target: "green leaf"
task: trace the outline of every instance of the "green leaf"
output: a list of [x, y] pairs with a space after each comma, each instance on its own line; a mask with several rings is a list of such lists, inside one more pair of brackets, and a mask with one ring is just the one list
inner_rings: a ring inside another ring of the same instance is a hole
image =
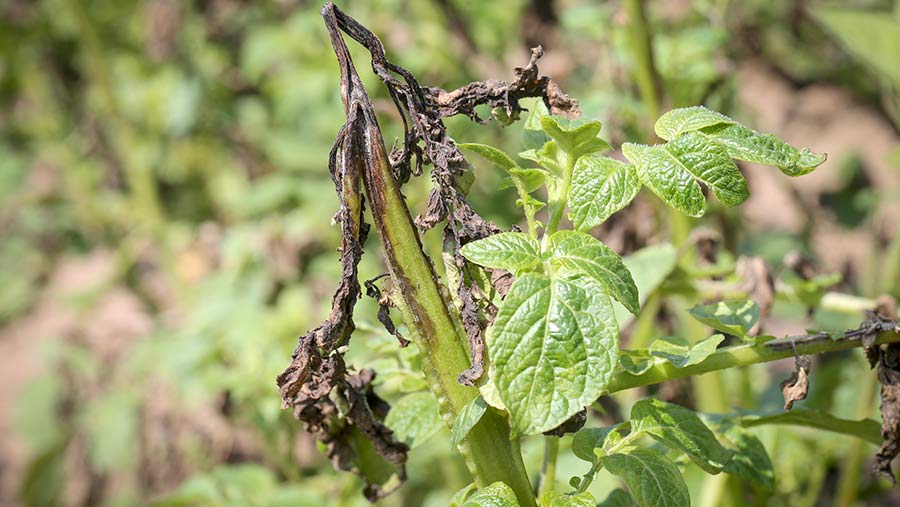
[[524, 123], [523, 138], [523, 144], [527, 150], [537, 150], [544, 146], [551, 139], [544, 131], [541, 122], [542, 118], [548, 116], [549, 112], [541, 99], [536, 99], [530, 108], [530, 112]]
[[767, 492], [775, 491], [775, 476], [772, 463], [764, 446], [754, 434], [745, 428], [734, 424], [726, 424], [716, 429], [727, 439], [734, 454], [732, 459], [724, 468], [725, 472], [742, 478], [749, 481]]
[[634, 505], [631, 498], [627, 492], [618, 488], [610, 492], [608, 496], [601, 502], [596, 507], [630, 507]]
[[696, 305], [688, 311], [694, 318], [718, 331], [744, 338], [750, 330], [757, 322], [760, 316], [760, 310], [757, 304], [750, 300], [728, 300], [706, 305]]
[[788, 176], [800, 176], [811, 172], [826, 160], [826, 155], [813, 153], [806, 149], [800, 151], [770, 134], [761, 134], [749, 128], [739, 124], [722, 124], [705, 128], [699, 131], [704, 137], [722, 146], [730, 157], [741, 160], [775, 166]]
[[651, 146], [629, 143], [624, 143], [622, 147], [623, 155], [636, 166], [641, 181], [665, 202], [688, 216], [699, 217], [705, 213], [705, 199], [701, 188], [689, 171], [667, 151], [663, 145]]
[[641, 375], [650, 369], [654, 363], [654, 359], [646, 350], [624, 350], [620, 352], [619, 363], [623, 370], [633, 375]]
[[501, 305], [494, 323], [488, 332], [487, 343], [491, 361], [491, 378], [509, 412], [513, 435], [540, 433], [556, 427], [601, 395], [609, 382], [616, 362], [618, 350], [618, 331], [610, 301], [602, 287], [590, 278], [579, 276], [548, 276], [526, 272], [517, 278]]
[[574, 455], [579, 458], [590, 463], [594, 463], [597, 457], [595, 453], [595, 449], [601, 449], [609, 435], [618, 429], [619, 424], [601, 428], [589, 427], [584, 427], [577, 431], [573, 437], [571, 448]]
[[517, 167], [517, 164], [505, 153], [498, 149], [488, 145], [473, 143], [458, 144], [459, 148], [474, 152], [484, 157], [498, 167], [506, 171], [510, 170]]
[[720, 124], [735, 124], [734, 120], [722, 114], [702, 106], [696, 106], [671, 110], [660, 117], [655, 124], [655, 132], [660, 138], [670, 141], [685, 133]]
[[587, 230], [601, 224], [614, 213], [625, 207], [634, 199], [641, 187], [635, 166], [605, 157], [588, 156], [580, 158], [575, 166], [569, 194], [569, 216], [578, 231]]
[[534, 268], [541, 264], [540, 247], [537, 241], [526, 233], [512, 232], [503, 232], [466, 244], [460, 249], [460, 253], [471, 262], [485, 267], [502, 269], [517, 273]]
[[663, 454], [653, 448], [628, 448], [620, 452], [600, 458], [603, 466], [613, 474], [622, 478], [626, 484], [633, 498], [639, 507], [690, 507], [690, 498], [688, 489], [676, 465]]
[[459, 412], [455, 420], [451, 433], [451, 443], [454, 447], [459, 445], [469, 432], [477, 423], [481, 419], [487, 408], [487, 404], [482, 396], [478, 396], [463, 407]]
[[405, 396], [392, 406], [385, 419], [385, 424], [395, 432], [396, 438], [414, 448], [431, 438], [443, 427], [444, 423], [439, 414], [437, 402], [431, 392], [417, 392]]
[[515, 184], [513, 178], [517, 178], [522, 182], [523, 186], [528, 193], [535, 191], [543, 185], [548, 173], [544, 170], [537, 168], [529, 168], [525, 169], [519, 168], [513, 168], [509, 170], [510, 177], [504, 178], [501, 182], [499, 189], [514, 188]]
[[464, 503], [477, 489], [474, 483], [471, 483], [457, 491], [451, 498], [449, 503], [449, 507], [461, 507]]
[[601, 151], [607, 151], [611, 149], [610, 145], [605, 141], [599, 138], [598, 135], [602, 127], [601, 122], [582, 118], [572, 120], [564, 117], [554, 115], [541, 118], [541, 125], [545, 133], [556, 142], [560, 149], [574, 159]]
[[506, 484], [498, 481], [469, 495], [461, 505], [461, 507], [519, 507], [519, 503], [513, 490]]
[[[623, 258], [624, 263], [632, 275], [639, 294], [639, 302], [642, 306], [646, 300], [667, 277], [671, 274], [675, 267], [677, 259], [677, 251], [671, 244], [663, 243], [663, 244], [647, 246]], [[623, 328], [632, 317], [628, 310], [619, 304], [614, 302], [617, 321]]]
[[596, 507], [596, 501], [589, 492], [584, 492], [577, 494], [566, 494], [556, 493], [552, 491], [540, 499], [540, 507]]
[[594, 237], [582, 232], [564, 230], [554, 233], [549, 240], [549, 263], [557, 270], [561, 269], [586, 275], [600, 284], [606, 292], [620, 302], [630, 311], [635, 314], [639, 312], [638, 291], [631, 274], [618, 254], [604, 245]]
[[813, 8], [813, 15], [825, 28], [839, 39], [843, 46], [857, 58], [900, 86], [900, 62], [896, 57], [900, 52], [900, 22], [891, 18], [890, 12], [884, 12], [856, 9], [825, 7]]
[[731, 458], [732, 453], [721, 445], [712, 432], [693, 411], [680, 406], [664, 402], [656, 399], [648, 398], [638, 402], [632, 407], [631, 414], [632, 432], [645, 432], [667, 447], [684, 452], [699, 466], [708, 473], [715, 474], [721, 471]]
[[681, 337], [674, 337], [662, 338], [655, 341], [650, 345], [649, 351], [652, 356], [666, 359], [676, 367], [681, 368], [699, 363], [704, 360], [715, 351], [717, 347], [724, 339], [724, 335], [716, 334], [700, 341], [691, 346], [685, 338]]

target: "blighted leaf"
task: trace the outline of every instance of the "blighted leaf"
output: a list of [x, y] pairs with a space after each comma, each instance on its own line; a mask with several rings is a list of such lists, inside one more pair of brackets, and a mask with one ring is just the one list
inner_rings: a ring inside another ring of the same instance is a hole
[[602, 428], [586, 427], [579, 430], [573, 437], [571, 448], [574, 455], [579, 458], [590, 463], [594, 463], [597, 458], [595, 450], [602, 448], [607, 438], [610, 434], [618, 429], [619, 425], [614, 425]]
[[734, 120], [722, 114], [702, 106], [695, 106], [671, 110], [660, 117], [655, 124], [655, 132], [660, 138], [670, 141], [682, 134], [698, 130], [702, 128], [722, 124], [735, 124]]
[[641, 375], [650, 369], [654, 363], [654, 359], [647, 350], [624, 350], [620, 352], [619, 363], [623, 370], [633, 375]]
[[513, 490], [506, 484], [498, 481], [473, 493], [471, 493], [459, 507], [520, 507], [517, 498]]
[[601, 224], [614, 213], [625, 207], [634, 199], [641, 187], [641, 183], [634, 166], [607, 157], [588, 156], [579, 158], [574, 169], [569, 195], [569, 216], [577, 230], [584, 231]]
[[688, 489], [676, 465], [663, 454], [652, 448], [628, 448], [616, 453], [600, 458], [603, 466], [613, 474], [622, 478], [638, 507], [690, 507], [690, 498]]
[[719, 344], [724, 340], [724, 336], [720, 334], [716, 334], [700, 341], [692, 346], [684, 337], [669, 337], [656, 340], [650, 345], [649, 351], [652, 356], [666, 359], [676, 367], [681, 368], [699, 363], [704, 360], [715, 351]]
[[540, 507], [596, 507], [596, 501], [589, 492], [584, 492], [576, 494], [563, 494], [552, 492], [540, 499]]
[[451, 433], [451, 443], [454, 447], [459, 445], [469, 432], [479, 421], [487, 409], [487, 404], [482, 396], [478, 396], [464, 406], [459, 412], [454, 423]]
[[790, 377], [781, 383], [781, 389], [785, 401], [784, 408], [787, 412], [792, 409], [794, 402], [806, 399], [809, 388], [809, 374], [812, 362], [809, 356], [799, 356], [795, 358], [795, 368]]
[[517, 164], [505, 153], [498, 149], [488, 145], [473, 143], [463, 143], [457, 145], [459, 148], [477, 153], [485, 158], [498, 167], [506, 171], [517, 167]]
[[626, 491], [617, 488], [610, 492], [608, 496], [596, 506], [599, 507], [631, 507], [634, 505], [632, 499]]
[[788, 176], [800, 176], [811, 172], [826, 160], [826, 155], [813, 153], [806, 149], [800, 151], [774, 136], [769, 134], [762, 134], [740, 124], [721, 124], [699, 130], [705, 138], [722, 146], [730, 157], [741, 160], [775, 166]]
[[577, 119], [571, 119], [560, 116], [546, 116], [541, 119], [541, 125], [545, 133], [553, 139], [561, 150], [573, 159], [598, 152], [611, 150], [610, 144], [598, 137], [602, 124], [598, 121], [581, 118]]
[[774, 491], [775, 483], [775, 475], [772, 463], [764, 446], [754, 434], [745, 428], [735, 424], [728, 424], [718, 428], [719, 433], [724, 435], [730, 444], [729, 447], [734, 453], [731, 461], [726, 464], [724, 471], [728, 473], [749, 481], [765, 491], [769, 492]]
[[484, 267], [507, 270], [515, 273], [534, 268], [540, 264], [540, 247], [537, 241], [527, 234], [516, 232], [506, 232], [489, 236], [483, 239], [466, 244], [460, 249], [460, 253], [470, 261]]
[[891, 466], [892, 461], [900, 454], [900, 346], [896, 343], [890, 343], [883, 349], [879, 349], [880, 360], [878, 366], [878, 379], [881, 386], [881, 412], [882, 418], [881, 431], [882, 443], [875, 457], [874, 471], [889, 479], [895, 485], [897, 481]]
[[680, 406], [664, 402], [656, 399], [649, 398], [637, 402], [631, 409], [631, 423], [633, 432], [645, 432], [667, 447], [684, 452], [699, 466], [708, 473], [715, 474], [721, 471], [731, 458], [732, 453], [721, 445], [712, 432], [693, 411]]
[[718, 331], [744, 338], [759, 319], [760, 313], [758, 305], [750, 300], [728, 300], [706, 305], [696, 305], [688, 311], [694, 318]]
[[615, 365], [618, 349], [618, 328], [614, 319], [611, 303], [602, 286], [586, 276], [556, 275], [552, 277], [533, 273], [526, 273], [517, 278], [500, 308], [488, 335], [488, 348], [492, 362], [491, 377], [509, 413], [513, 434], [536, 434], [555, 428], [600, 396], [608, 383]]
[[638, 292], [630, 273], [617, 253], [605, 246], [600, 241], [586, 233], [565, 230], [554, 233], [549, 239], [550, 263], [555, 269], [562, 269], [588, 276], [601, 285], [607, 293], [624, 305], [628, 310], [635, 314], [639, 311]]
[[397, 438], [412, 448], [419, 446], [437, 433], [444, 425], [438, 410], [437, 402], [431, 392], [419, 392], [407, 395], [396, 402], [388, 413], [385, 422], [394, 431]]

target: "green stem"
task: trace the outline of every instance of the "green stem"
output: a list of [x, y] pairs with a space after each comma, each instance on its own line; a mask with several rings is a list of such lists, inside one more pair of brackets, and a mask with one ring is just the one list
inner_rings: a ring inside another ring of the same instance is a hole
[[545, 447], [540, 484], [538, 491], [538, 498], [543, 498], [547, 494], [553, 492], [555, 486], [557, 461], [559, 446], [559, 438], [555, 436], [545, 436]]
[[549, 204], [549, 213], [548, 222], [542, 240], [542, 247], [546, 247], [549, 241], [549, 237], [557, 230], [563, 216], [567, 203], [567, 199], [570, 187], [575, 164], [577, 160], [569, 154], [566, 154], [566, 161], [561, 181], [555, 190], [554, 195]]
[[[367, 146], [375, 163], [366, 162], [363, 180], [377, 230], [382, 240], [386, 259], [398, 297], [394, 299], [422, 356], [423, 368], [432, 390], [438, 401], [441, 414], [447, 425], [451, 428], [459, 411], [479, 394], [477, 388], [460, 385], [457, 376], [470, 366], [467, 337], [445, 288], [440, 284], [431, 261], [423, 251], [421, 241], [399, 186], [392, 173], [383, 143], [371, 142]], [[500, 480], [510, 486], [515, 492], [522, 507], [534, 507], [535, 502], [517, 441], [511, 439], [507, 419], [498, 411], [489, 409], [460, 445], [459, 449], [479, 488]], [[372, 132], [368, 137], [369, 141], [381, 138], [379, 133]]]
[[536, 211], [534, 207], [526, 203], [529, 195], [524, 185], [524, 182], [519, 178], [513, 175], [512, 179], [517, 190], [517, 192], [522, 203], [524, 212], [526, 219], [530, 237], [537, 239], [537, 227], [535, 219], [535, 215]]
[[[768, 362], [800, 355], [810, 355], [851, 349], [862, 346], [861, 338], [865, 333], [860, 330], [846, 332], [844, 339], [833, 339], [825, 333], [790, 337], [774, 340], [761, 344], [750, 344], [727, 347], [718, 350], [699, 363], [679, 369], [667, 361], [658, 359], [649, 370], [640, 375], [633, 375], [623, 372], [613, 377], [607, 391], [611, 393], [642, 386], [660, 383], [669, 380], [759, 363]], [[875, 343], [882, 344], [900, 341], [900, 328], [893, 328], [899, 323], [884, 323], [879, 326]]]
[[661, 109], [661, 92], [660, 79], [654, 63], [652, 47], [652, 34], [649, 28], [643, 0], [625, 0], [625, 8], [629, 18], [628, 29], [628, 35], [631, 51], [635, 66], [634, 71], [634, 78], [637, 85], [641, 100], [647, 109], [650, 117], [654, 119], [659, 116]]

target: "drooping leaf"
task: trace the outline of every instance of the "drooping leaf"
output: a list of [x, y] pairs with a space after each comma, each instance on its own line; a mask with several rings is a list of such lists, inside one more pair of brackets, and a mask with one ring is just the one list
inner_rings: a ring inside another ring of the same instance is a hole
[[429, 392], [417, 392], [405, 396], [392, 406], [385, 419], [385, 424], [395, 432], [396, 438], [413, 448], [417, 447], [432, 437], [443, 427], [444, 423], [439, 414], [437, 403], [433, 395]]
[[662, 139], [670, 141], [685, 133], [720, 124], [735, 124], [734, 120], [722, 114], [702, 106], [694, 106], [683, 108], [674, 109], [662, 115], [655, 124], [655, 132]]
[[623, 370], [633, 375], [641, 375], [650, 369], [654, 363], [654, 359], [647, 350], [624, 350], [620, 352], [619, 363]]
[[607, 157], [587, 156], [579, 159], [574, 169], [569, 196], [570, 218], [578, 231], [582, 231], [590, 229], [602, 223], [614, 213], [625, 207], [634, 199], [641, 187], [641, 183], [634, 166]]
[[489, 145], [474, 143], [463, 143], [458, 145], [459, 148], [474, 152], [488, 160], [498, 167], [506, 171], [518, 167], [512, 158], [502, 151]]
[[451, 444], [455, 447], [460, 443], [481, 418], [487, 409], [487, 404], [482, 396], [478, 396], [463, 407], [457, 416], [451, 432]]
[[470, 492], [460, 507], [520, 507], [514, 491], [506, 484], [498, 481], [473, 493]]
[[749, 481], [767, 492], [774, 491], [775, 483], [775, 475], [772, 463], [764, 446], [752, 432], [736, 424], [726, 424], [718, 427], [717, 431], [727, 439], [734, 454], [731, 461], [724, 468], [725, 472], [742, 478]]
[[606, 292], [620, 302], [630, 311], [635, 314], [639, 311], [638, 292], [630, 273], [619, 255], [588, 234], [581, 232], [564, 230], [556, 232], [550, 237], [549, 246], [550, 264], [556, 269], [561, 269], [586, 275], [600, 284]]
[[596, 506], [599, 507], [631, 507], [634, 505], [632, 499], [625, 490], [617, 488], [610, 492], [608, 496]]
[[693, 411], [680, 406], [664, 402], [656, 399], [648, 398], [638, 402], [632, 407], [631, 414], [632, 432], [645, 432], [667, 447], [684, 452], [699, 466], [708, 473], [715, 474], [721, 471], [731, 458], [732, 453], [721, 445], [712, 432]]
[[572, 441], [571, 448], [574, 455], [579, 458], [590, 463], [596, 462], [597, 457], [594, 450], [602, 448], [607, 438], [610, 434], [618, 429], [619, 425], [613, 425], [601, 428], [591, 427], [584, 427], [575, 433]]
[[634, 447], [625, 449], [620, 452], [599, 458], [604, 467], [612, 473], [622, 478], [626, 484], [631, 495], [639, 507], [690, 507], [690, 498], [688, 489], [676, 465], [660, 452], [652, 448], [638, 448]]
[[704, 360], [715, 351], [717, 347], [724, 339], [724, 335], [716, 334], [700, 341], [692, 346], [684, 337], [669, 337], [656, 340], [650, 345], [649, 351], [652, 356], [666, 359], [676, 367], [681, 368], [702, 362]]
[[800, 151], [774, 136], [769, 134], [762, 134], [740, 124], [721, 124], [704, 128], [699, 131], [705, 138], [721, 145], [730, 157], [741, 160], [775, 166], [788, 176], [799, 176], [810, 173], [827, 159], [825, 155], [811, 152], [807, 149]]
[[544, 131], [558, 146], [564, 152], [574, 160], [580, 157], [603, 151], [611, 150], [609, 143], [597, 137], [603, 125], [598, 121], [581, 118], [577, 119], [570, 119], [559, 116], [546, 116], [541, 119], [541, 125]]
[[760, 318], [760, 308], [753, 300], [728, 300], [706, 305], [696, 305], [688, 311], [694, 318], [718, 331], [744, 338]]
[[611, 303], [603, 287], [589, 277], [555, 274], [551, 277], [533, 273], [525, 273], [517, 278], [500, 307], [495, 321], [488, 334], [487, 345], [492, 362], [491, 378], [509, 412], [513, 434], [536, 434], [555, 428], [601, 395], [609, 381], [616, 362], [618, 347], [618, 328], [614, 319]]
[[540, 264], [540, 247], [537, 241], [526, 233], [512, 232], [506, 232], [497, 234], [466, 244], [460, 249], [460, 253], [470, 261], [485, 267], [503, 269], [516, 273], [536, 267]]

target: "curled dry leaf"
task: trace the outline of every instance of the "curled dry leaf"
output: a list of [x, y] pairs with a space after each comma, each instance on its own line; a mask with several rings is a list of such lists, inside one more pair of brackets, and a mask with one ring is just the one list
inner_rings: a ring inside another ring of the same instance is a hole
[[376, 277], [364, 282], [367, 296], [376, 300], [379, 306], [377, 317], [379, 321], [390, 334], [396, 337], [401, 347], [405, 347], [409, 345], [410, 341], [404, 338], [395, 325], [390, 317], [389, 310], [393, 305], [388, 295], [381, 290], [375, 283], [380, 279], [389, 276], [386, 272]]
[[812, 362], [810, 356], [797, 356], [795, 359], [795, 370], [789, 378], [781, 383], [781, 387], [785, 402], [784, 409], [790, 412], [795, 401], [806, 399], [809, 387], [809, 374]]

